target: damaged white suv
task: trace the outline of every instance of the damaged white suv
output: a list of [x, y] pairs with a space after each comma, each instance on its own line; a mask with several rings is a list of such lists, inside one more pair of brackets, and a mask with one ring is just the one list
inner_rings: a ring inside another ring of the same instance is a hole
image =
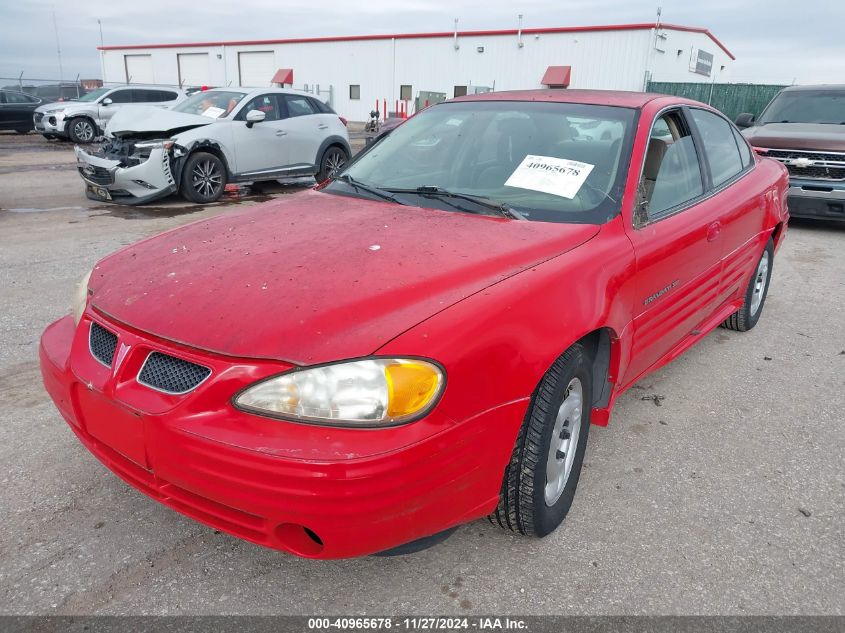
[[222, 88], [197, 93], [170, 110], [126, 107], [113, 117], [106, 128], [106, 141], [94, 152], [75, 147], [79, 171], [86, 184], [86, 195], [92, 199], [130, 204], [146, 203], [178, 191], [186, 199], [201, 204], [218, 200], [228, 182], [250, 182], [313, 175], [321, 182], [350, 159], [351, 154], [345, 120], [314, 96], [293, 90]]

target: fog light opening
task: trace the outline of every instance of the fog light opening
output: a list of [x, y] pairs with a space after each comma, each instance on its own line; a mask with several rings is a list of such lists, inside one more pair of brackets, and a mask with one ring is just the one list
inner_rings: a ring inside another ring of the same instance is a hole
[[302, 525], [291, 523], [284, 523], [277, 526], [275, 532], [276, 536], [283, 546], [294, 553], [304, 556], [316, 556], [323, 550], [324, 546], [322, 539], [312, 530]]

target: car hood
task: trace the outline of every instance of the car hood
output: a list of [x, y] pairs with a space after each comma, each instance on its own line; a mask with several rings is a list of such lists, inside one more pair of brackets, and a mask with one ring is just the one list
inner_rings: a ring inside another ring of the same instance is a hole
[[278, 359], [298, 364], [312, 364], [370, 354], [396, 336], [430, 316], [502, 280], [586, 242], [600, 231], [598, 226], [531, 222], [404, 206], [308, 191], [245, 210], [194, 223], [129, 246], [99, 262], [90, 279], [93, 309], [127, 325], [171, 341], [235, 357]]
[[128, 106], [121, 109], [113, 115], [106, 128], [106, 135], [121, 138], [136, 136], [166, 138], [187, 130], [213, 123], [217, 120], [200, 115], [178, 112], [153, 106]]
[[831, 124], [779, 123], [764, 124], [744, 129], [743, 134], [753, 146], [764, 148], [827, 151], [840, 151], [845, 152], [845, 125]]

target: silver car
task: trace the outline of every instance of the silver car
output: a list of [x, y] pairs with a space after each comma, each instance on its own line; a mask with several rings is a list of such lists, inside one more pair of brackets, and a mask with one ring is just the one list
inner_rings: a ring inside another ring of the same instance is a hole
[[87, 93], [78, 99], [48, 104], [36, 109], [33, 116], [35, 130], [48, 138], [68, 138], [76, 143], [86, 144], [92, 142], [101, 135], [111, 117], [125, 106], [134, 105], [145, 105], [161, 107], [173, 106], [187, 97], [182, 89], [157, 86], [132, 85], [112, 88], [100, 88]]
[[207, 204], [220, 198], [227, 183], [263, 181], [298, 176], [316, 176], [318, 181], [323, 181], [349, 160], [351, 154], [345, 120], [319, 99], [299, 91], [267, 88], [261, 89], [221, 88], [197, 93], [171, 109], [127, 108], [118, 113], [106, 127], [106, 142], [94, 152], [75, 147], [79, 171], [86, 184], [86, 195], [92, 199], [130, 204], [142, 204], [177, 192], [190, 201]]

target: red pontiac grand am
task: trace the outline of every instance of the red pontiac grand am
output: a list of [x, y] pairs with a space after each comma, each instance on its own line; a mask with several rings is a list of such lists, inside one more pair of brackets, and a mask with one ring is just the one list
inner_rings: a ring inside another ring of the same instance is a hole
[[393, 550], [481, 517], [524, 535], [545, 536], [559, 525], [572, 505], [591, 424], [607, 425], [615, 400], [638, 379], [675, 358], [719, 325], [742, 332], [755, 326], [762, 313], [775, 254], [787, 231], [787, 173], [782, 164], [756, 156], [731, 122], [706, 105], [672, 97], [633, 93], [566, 90], [493, 93], [456, 99], [426, 109], [372, 145], [330, 180], [306, 192], [188, 225], [124, 248], [100, 261], [80, 284], [72, 313], [49, 326], [41, 338], [40, 359], [46, 389], [80, 441], [117, 475], [149, 496], [203, 523], [253, 542], [310, 558], [338, 558]]

